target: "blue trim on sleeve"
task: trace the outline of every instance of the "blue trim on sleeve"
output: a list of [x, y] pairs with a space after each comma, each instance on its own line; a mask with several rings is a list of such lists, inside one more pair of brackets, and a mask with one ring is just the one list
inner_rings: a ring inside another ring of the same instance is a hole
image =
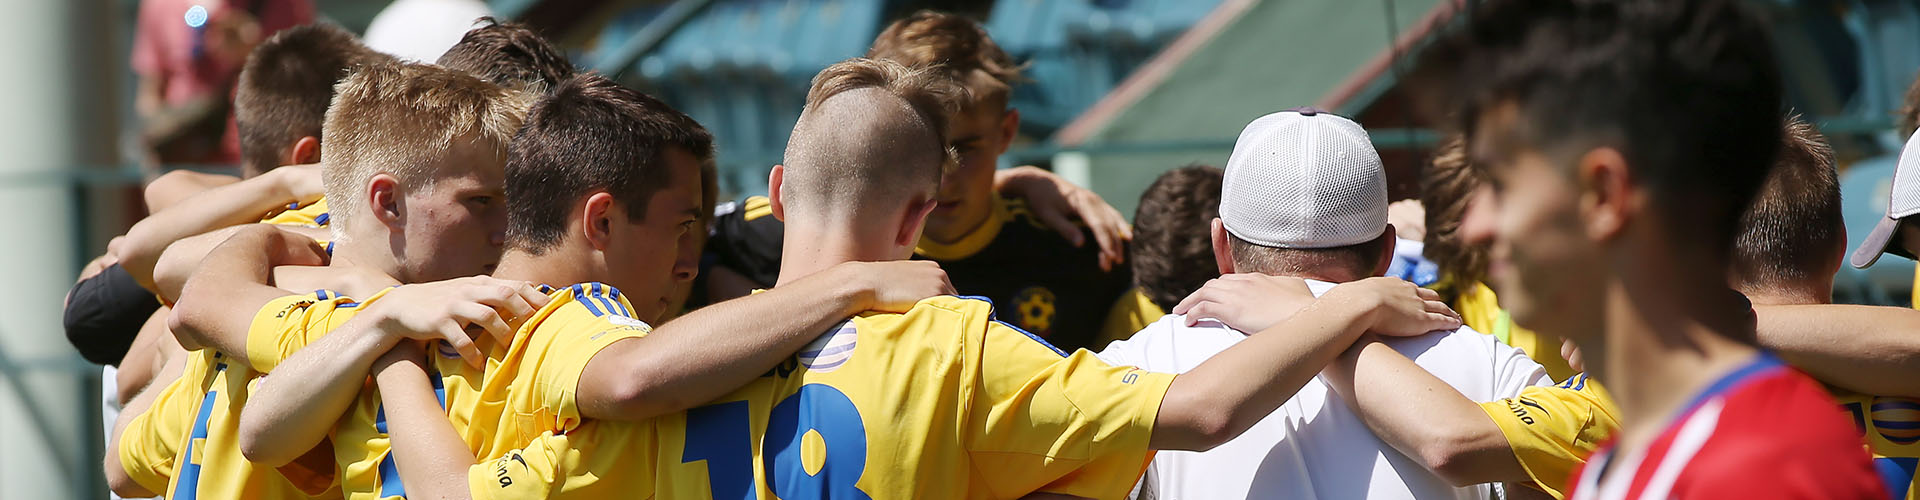
[[1069, 356], [1068, 353], [1051, 344], [1041, 337], [1010, 323], [998, 320], [994, 312], [993, 302], [988, 298], [980, 296], [965, 296], [963, 295], [954, 297], [966, 300], [975, 300], [987, 303], [989, 308], [989, 320], [993, 322], [1009, 328], [1022, 334], [1036, 342], [1044, 346], [1055, 353], [1063, 357]]

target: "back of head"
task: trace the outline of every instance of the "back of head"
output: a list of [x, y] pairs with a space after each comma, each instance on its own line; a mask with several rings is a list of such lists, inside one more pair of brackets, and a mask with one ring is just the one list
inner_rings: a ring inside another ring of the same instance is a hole
[[928, 67], [908, 67], [891, 61], [857, 58], [834, 64], [814, 77], [805, 107], [786, 147], [784, 158], [785, 179], [780, 190], [786, 211], [850, 217], [902, 208], [916, 197], [929, 198], [938, 185], [943, 168], [952, 162], [952, 153], [945, 143], [947, 117], [964, 91]]
[[509, 207], [507, 246], [538, 255], [563, 240], [567, 230], [567, 218], [576, 201], [594, 192], [605, 191], [626, 207], [626, 214], [636, 220], [643, 218], [651, 197], [670, 183], [673, 174], [665, 155], [675, 147], [693, 156], [703, 166], [711, 163], [713, 148], [711, 134], [691, 118], [656, 99], [595, 74], [578, 74], [561, 82], [534, 105], [519, 133], [513, 138], [506, 168], [506, 190]]
[[435, 170], [454, 148], [477, 147], [490, 149], [504, 162], [507, 145], [525, 117], [533, 95], [503, 88], [458, 71], [417, 63], [386, 63], [367, 65], [338, 83], [334, 100], [326, 114], [323, 182], [327, 197], [335, 201], [329, 206], [335, 235], [344, 237], [343, 229], [358, 213], [370, 179], [379, 174], [393, 175], [404, 189], [426, 189], [443, 173]]
[[1425, 209], [1426, 231], [1423, 254], [1437, 265], [1452, 283], [1462, 285], [1481, 281], [1486, 273], [1488, 259], [1484, 250], [1467, 242], [1460, 229], [1475, 191], [1481, 184], [1479, 173], [1468, 162], [1464, 137], [1455, 134], [1443, 142], [1436, 151], [1427, 169], [1422, 173], [1420, 201]]
[[1225, 169], [1219, 215], [1226, 230], [1236, 271], [1308, 277], [1332, 280], [1364, 278], [1376, 273], [1387, 243], [1387, 192], [1383, 165], [1366, 132], [1358, 124], [1346, 118], [1307, 108], [1269, 114], [1252, 121], [1238, 137]]
[[1604, 146], [1620, 152], [1674, 241], [1719, 257], [1731, 247], [1734, 222], [1759, 188], [1779, 148], [1780, 75], [1766, 26], [1736, 0], [1490, 0], [1477, 6], [1465, 28], [1429, 48], [1419, 68], [1437, 80], [1420, 82], [1427, 102], [1453, 108], [1465, 131], [1472, 131], [1484, 112], [1510, 108], [1518, 113], [1510, 133], [1516, 141], [1570, 171], [1582, 154]]
[[1209, 233], [1210, 222], [1219, 214], [1221, 188], [1224, 171], [1216, 166], [1191, 165], [1164, 172], [1142, 194], [1134, 220], [1134, 237], [1129, 245], [1129, 258], [1134, 284], [1150, 299], [1164, 310], [1170, 310], [1183, 299], [1219, 275], [1212, 256]]
[[1822, 135], [1809, 124], [1794, 116], [1784, 120], [1784, 141], [1775, 167], [1766, 179], [1758, 195], [1740, 218], [1733, 254], [1730, 281], [1736, 289], [1788, 291], [1806, 289], [1811, 285], [1822, 290], [1827, 288], [1844, 257], [1846, 238], [1833, 150]]
[[577, 70], [561, 52], [545, 39], [526, 26], [514, 23], [500, 23], [491, 18], [482, 18], [486, 25], [469, 30], [461, 39], [438, 58], [436, 64], [448, 68], [469, 73], [498, 85], [509, 87], [536, 85], [541, 88], [552, 88], [573, 75]]
[[967, 110], [985, 107], [1004, 109], [1007, 105], [1013, 85], [1024, 80], [1020, 67], [989, 36], [979, 23], [963, 16], [927, 10], [922, 10], [891, 24], [877, 36], [866, 57], [893, 61], [910, 67], [937, 66], [940, 72], [967, 87], [972, 94], [964, 105]]
[[369, 49], [350, 33], [334, 24], [316, 23], [282, 30], [257, 46], [250, 54], [240, 74], [235, 91], [234, 116], [239, 137], [244, 171], [250, 176], [281, 166], [294, 142], [303, 137], [321, 137], [324, 118], [337, 82], [353, 68], [372, 63], [394, 62], [394, 58]]

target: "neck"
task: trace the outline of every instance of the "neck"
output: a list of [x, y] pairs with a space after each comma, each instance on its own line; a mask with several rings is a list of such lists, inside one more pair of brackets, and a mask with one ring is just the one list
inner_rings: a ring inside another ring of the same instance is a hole
[[390, 251], [382, 251], [379, 246], [387, 239], [382, 235], [368, 235], [364, 234], [339, 239], [334, 242], [334, 248], [327, 264], [331, 267], [372, 269], [384, 274], [402, 283], [412, 283], [415, 279], [404, 271], [399, 264], [399, 259]]
[[1725, 275], [1712, 271], [1718, 267], [1677, 265], [1672, 258], [1637, 259], [1614, 269], [1633, 269], [1616, 273], [1604, 292], [1603, 325], [1597, 343], [1589, 341], [1580, 346], [1595, 377], [1607, 383], [1622, 412], [1620, 421], [1630, 423], [1621, 430], [1621, 449], [1635, 449], [1657, 436], [1680, 409], [1703, 388], [1736, 367], [1750, 361], [1757, 350], [1751, 343], [1755, 326], [1749, 303], [1725, 285]]
[[1812, 287], [1769, 286], [1770, 287], [1743, 287], [1739, 290], [1755, 305], [1799, 305], [1828, 304], [1832, 303], [1832, 290], [1822, 290]]
[[504, 253], [492, 276], [503, 280], [516, 280], [549, 285], [557, 288], [585, 282], [598, 281], [597, 274], [585, 264], [594, 260], [578, 252], [569, 250], [563, 243], [538, 255], [519, 249], [510, 249]]
[[784, 236], [780, 272], [776, 285], [786, 284], [844, 262], [904, 260], [910, 256], [911, 248], [900, 249], [891, 244], [888, 237], [867, 234], [850, 227], [843, 226], [817, 230], [789, 222]]

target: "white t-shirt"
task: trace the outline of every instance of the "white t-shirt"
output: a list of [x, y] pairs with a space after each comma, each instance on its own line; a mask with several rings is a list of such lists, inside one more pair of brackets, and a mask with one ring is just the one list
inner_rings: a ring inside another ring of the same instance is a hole
[[402, 59], [416, 62], [433, 63], [448, 49], [458, 42], [479, 18], [492, 15], [491, 9], [482, 0], [396, 0], [374, 17], [362, 41], [370, 48]]
[[[1487, 498], [1491, 490], [1486, 484], [1459, 489], [1378, 439], [1321, 377], [1315, 377], [1278, 409], [1237, 438], [1206, 452], [1162, 451], [1150, 465], [1140, 485], [1141, 498], [1178, 499], [1271, 498], [1307, 499], [1408, 498]], [[1384, 342], [1476, 402], [1517, 396], [1525, 386], [1552, 384], [1544, 369], [1517, 349], [1501, 344], [1492, 337], [1464, 327], [1454, 331], [1433, 332], [1422, 336], [1389, 339]], [[1247, 336], [1210, 319], [1188, 328], [1184, 316], [1168, 315], [1125, 340], [1112, 343], [1097, 356], [1112, 364], [1137, 366], [1150, 371], [1184, 373]], [[1308, 285], [1317, 296], [1334, 284], [1309, 280]]]

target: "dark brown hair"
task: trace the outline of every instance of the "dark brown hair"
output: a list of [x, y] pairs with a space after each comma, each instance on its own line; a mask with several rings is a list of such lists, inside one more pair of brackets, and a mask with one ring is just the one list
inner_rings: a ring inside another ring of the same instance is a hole
[[1821, 133], [1796, 115], [1784, 119], [1784, 141], [1776, 164], [1757, 197], [1742, 215], [1732, 256], [1731, 281], [1737, 287], [1757, 286], [1762, 287], [1794, 286], [1816, 280], [1829, 280], [1831, 271], [1844, 259], [1844, 224], [1833, 150]]
[[1147, 297], [1164, 310], [1168, 310], [1219, 274], [1212, 252], [1210, 234], [1211, 221], [1218, 217], [1224, 171], [1214, 166], [1190, 165], [1164, 172], [1142, 194], [1134, 220], [1134, 237], [1129, 246], [1129, 257], [1134, 283]]
[[552, 88], [576, 73], [575, 67], [561, 52], [545, 39], [526, 26], [514, 23], [501, 23], [490, 17], [480, 19], [487, 25], [471, 29], [461, 39], [438, 58], [436, 65], [467, 72], [498, 85], [516, 87], [537, 84], [541, 88]]
[[316, 23], [282, 30], [259, 45], [251, 52], [240, 74], [236, 88], [234, 114], [242, 156], [243, 168], [249, 175], [256, 175], [281, 166], [290, 147], [301, 137], [321, 137], [326, 112], [334, 93], [335, 84], [353, 68], [375, 62], [392, 62], [393, 58], [366, 48], [355, 36], [334, 24]]
[[1736, 220], [1758, 191], [1780, 145], [1781, 76], [1767, 26], [1740, 0], [1490, 0], [1477, 4], [1464, 28], [1443, 37], [1424, 53], [1413, 78], [1425, 102], [1450, 108], [1462, 131], [1472, 133], [1483, 113], [1511, 105], [1518, 116], [1508, 133], [1525, 147], [1571, 169], [1577, 156], [1600, 146], [1618, 150], [1674, 242], [1723, 258], [1731, 248]]
[[606, 191], [625, 206], [627, 216], [642, 219], [653, 195], [671, 182], [673, 173], [665, 158], [670, 148], [682, 149], [702, 165], [712, 160], [714, 140], [708, 131], [693, 119], [650, 96], [625, 87], [596, 74], [585, 73], [564, 80], [531, 108], [523, 127], [510, 143], [505, 184], [508, 206], [507, 246], [538, 254], [563, 240], [572, 203], [596, 191]]

